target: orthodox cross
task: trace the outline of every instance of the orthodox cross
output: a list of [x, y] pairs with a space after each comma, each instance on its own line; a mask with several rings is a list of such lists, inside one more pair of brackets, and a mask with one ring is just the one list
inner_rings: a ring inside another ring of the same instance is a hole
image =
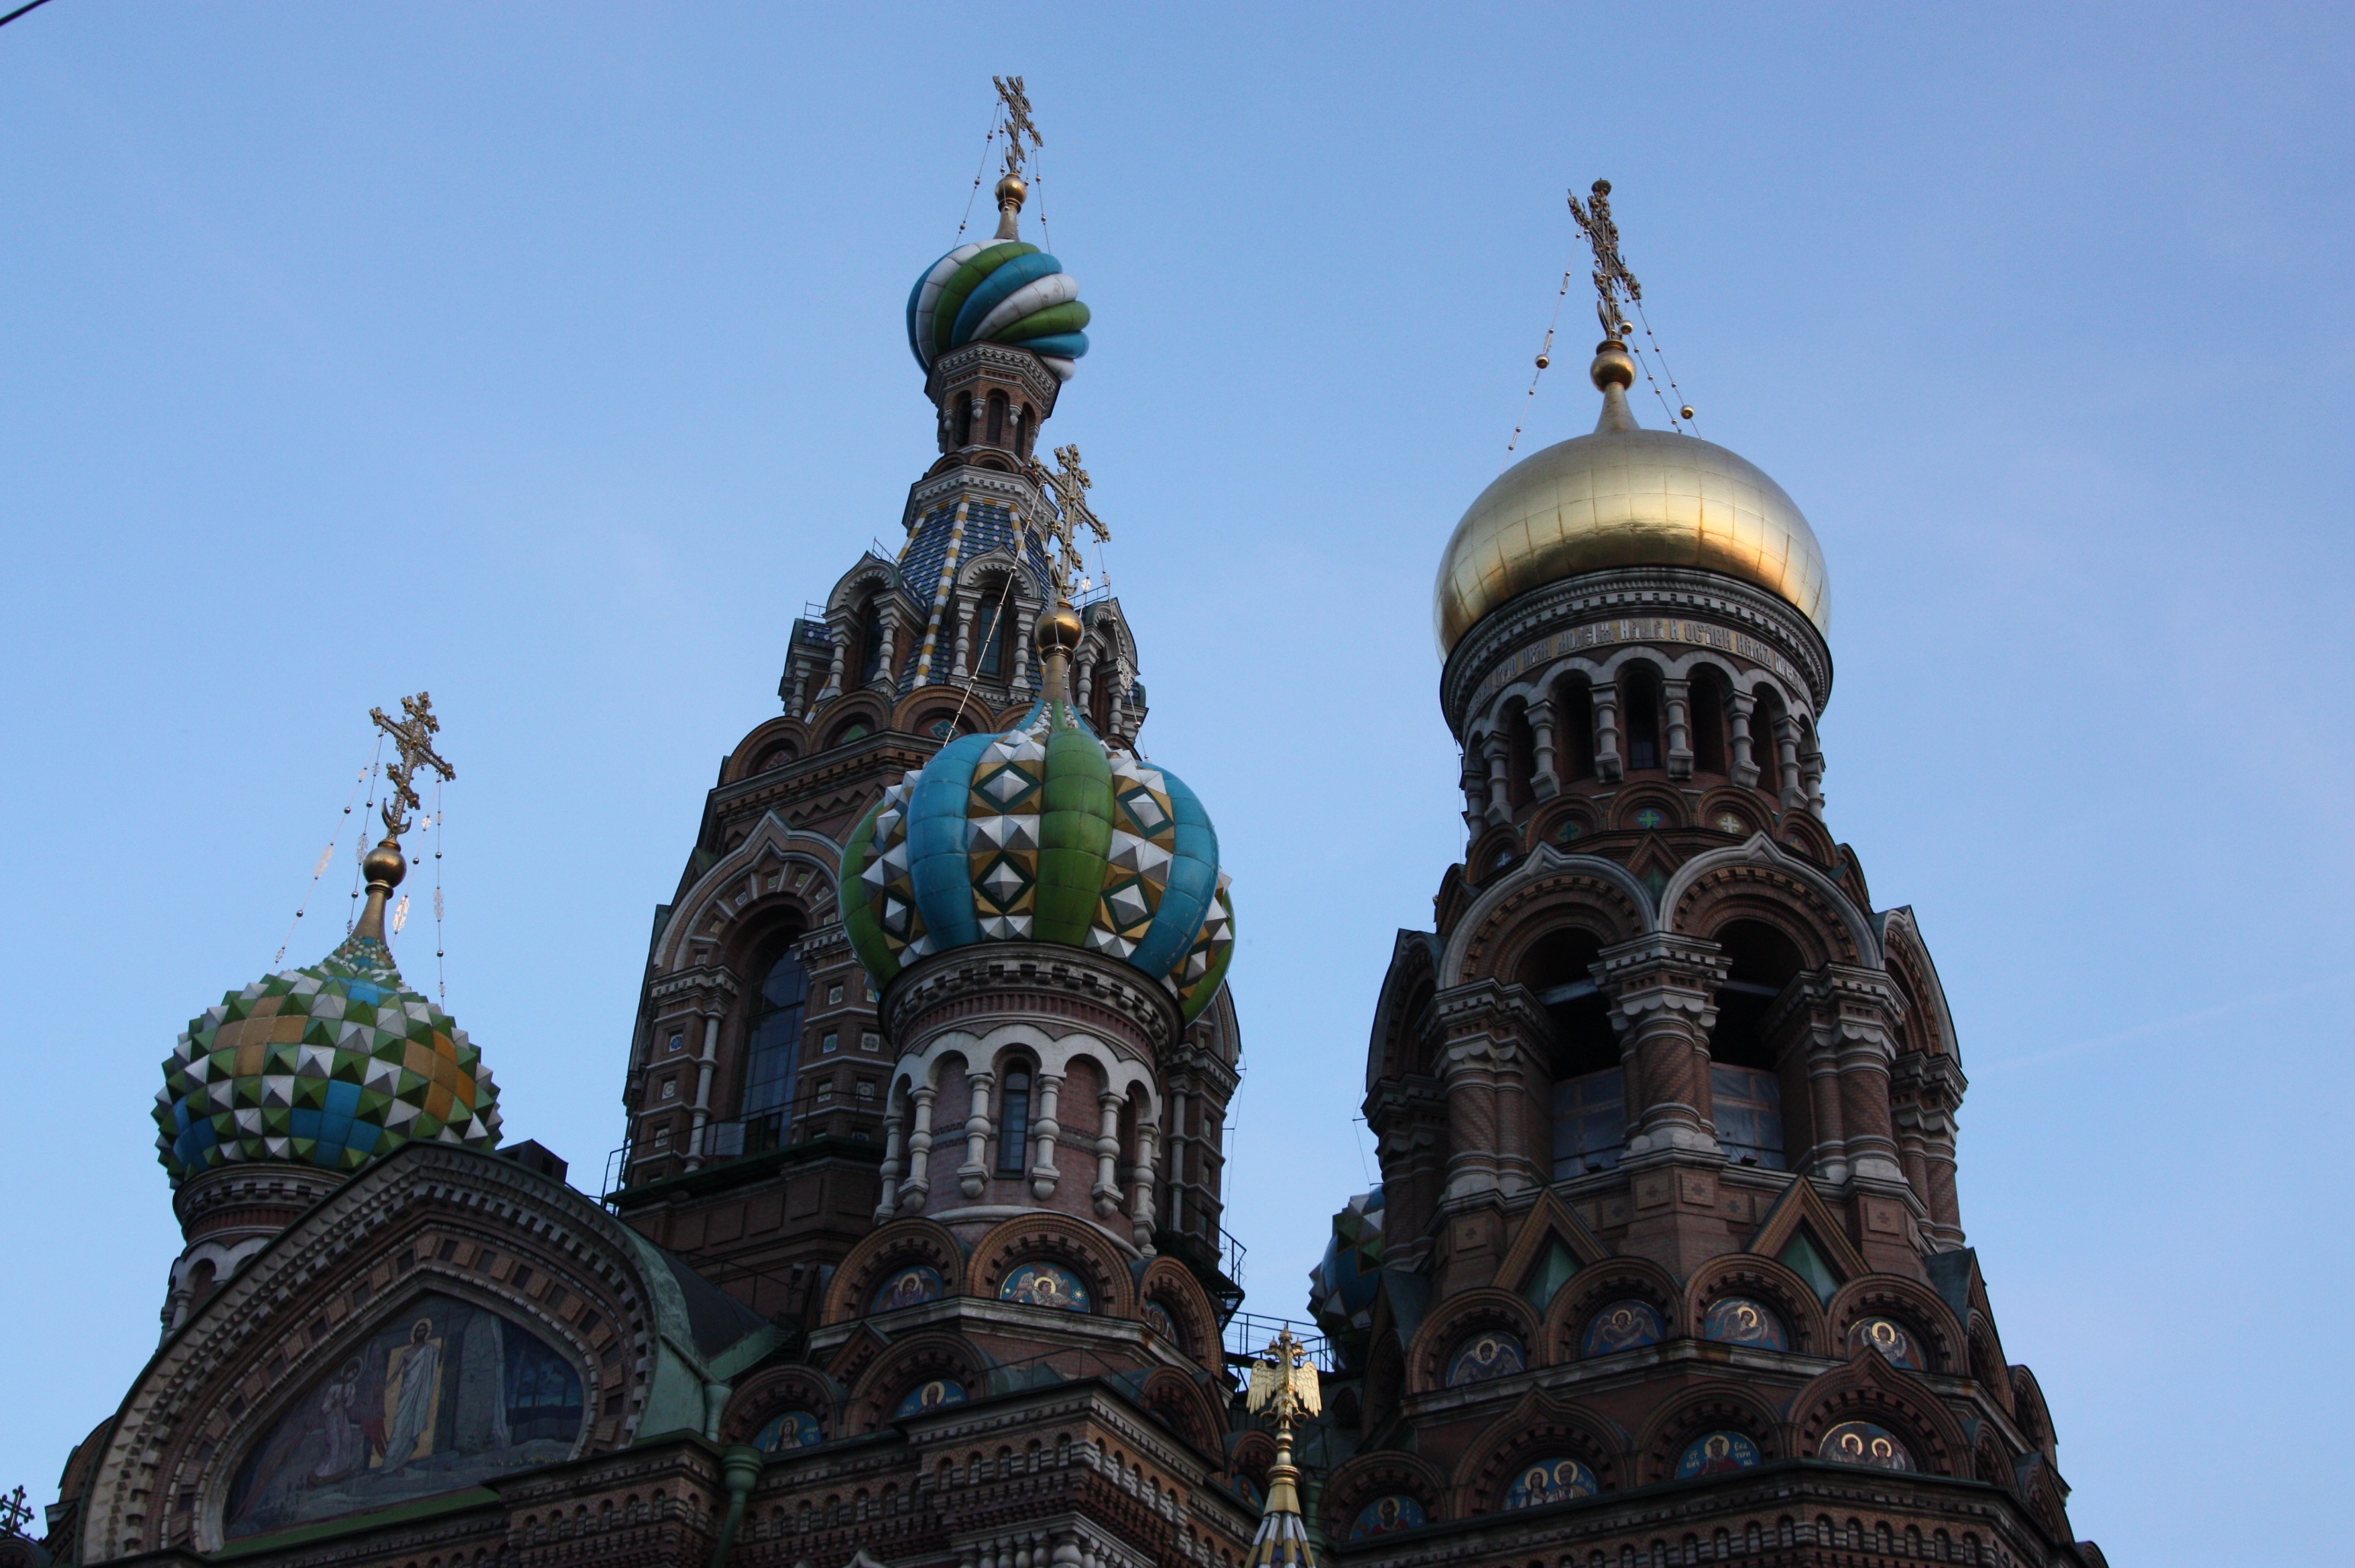
[[27, 1501], [24, 1488], [20, 1484], [11, 1494], [0, 1499], [0, 1536], [25, 1539], [29, 1539], [27, 1530], [34, 1515], [34, 1509]]
[[1619, 234], [1609, 208], [1610, 181], [1597, 179], [1592, 187], [1590, 204], [1582, 204], [1573, 191], [1568, 195], [1569, 207], [1595, 255], [1593, 280], [1598, 293], [1597, 310], [1605, 338], [1617, 340], [1624, 336], [1622, 315], [1616, 300], [1623, 294], [1631, 304], [1641, 304], [1640, 283], [1625, 265], [1619, 250]]
[[372, 708], [369, 715], [378, 729], [394, 741], [400, 759], [384, 770], [391, 790], [381, 810], [388, 835], [396, 839], [409, 829], [409, 814], [422, 805], [413, 784], [415, 770], [423, 765], [445, 781], [455, 779], [453, 770], [435, 751], [431, 739], [441, 728], [432, 709], [430, 693], [421, 692], [401, 699], [402, 719], [390, 719], [380, 708]]
[[1084, 525], [1098, 541], [1109, 541], [1109, 528], [1092, 511], [1085, 496], [1092, 483], [1075, 443], [1054, 449], [1058, 470], [1050, 474], [1034, 464], [1037, 475], [1052, 498], [1044, 543], [1055, 587], [1061, 601], [1070, 602], [1073, 585], [1086, 567], [1075, 537], [1078, 528]]
[[1268, 1412], [1278, 1428], [1279, 1440], [1288, 1445], [1292, 1424], [1300, 1418], [1318, 1414], [1321, 1409], [1317, 1371], [1306, 1353], [1306, 1348], [1285, 1328], [1270, 1343], [1266, 1355], [1253, 1365], [1247, 1395], [1247, 1408], [1252, 1413]]
[[1028, 155], [1023, 144], [1023, 137], [1028, 134], [1030, 148], [1035, 149], [1043, 144], [1032, 121], [1023, 77], [994, 77], [993, 80], [1003, 106], [1004, 128], [1007, 137], [1004, 171], [1007, 176], [1019, 177]]

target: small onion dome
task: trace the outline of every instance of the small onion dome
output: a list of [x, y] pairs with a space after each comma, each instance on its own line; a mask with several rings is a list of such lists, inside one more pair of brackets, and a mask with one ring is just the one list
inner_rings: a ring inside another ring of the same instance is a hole
[[275, 974], [231, 994], [190, 1024], [164, 1066], [165, 1083], [155, 1106], [159, 1156], [176, 1187], [190, 1177], [229, 1163], [288, 1161], [347, 1173], [411, 1140], [438, 1140], [488, 1150], [498, 1139], [497, 1090], [465, 1032], [429, 999], [406, 988], [385, 943], [366, 932], [365, 924], [319, 965]]
[[1195, 794], [1169, 771], [1104, 744], [1064, 701], [1041, 702], [1009, 731], [961, 736], [890, 789], [853, 832], [843, 861], [845, 925], [858, 957], [879, 987], [920, 957], [982, 942], [1019, 940], [1062, 944], [1114, 956], [1170, 987], [1187, 1021], [1206, 1008], [1224, 977], [1233, 948], [1233, 914], [1212, 824]]
[[1079, 285], [1054, 257], [1018, 239], [962, 244], [945, 254], [919, 278], [909, 298], [907, 319], [910, 346], [920, 365], [928, 369], [939, 356], [971, 342], [992, 341], [1026, 348], [1039, 356], [1060, 379], [1069, 380], [1089, 347], [1084, 329], [1092, 318], [1089, 307], [1079, 299]]

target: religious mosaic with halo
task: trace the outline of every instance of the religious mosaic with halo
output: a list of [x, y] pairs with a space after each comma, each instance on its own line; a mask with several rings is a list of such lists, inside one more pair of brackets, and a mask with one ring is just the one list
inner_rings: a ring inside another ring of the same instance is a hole
[[406, 987], [384, 943], [355, 934], [321, 964], [273, 975], [227, 996], [180, 1035], [155, 1105], [159, 1156], [176, 1186], [191, 1175], [237, 1161], [285, 1161], [346, 1173], [410, 1141], [434, 1140], [489, 1150], [498, 1140], [497, 1089], [467, 1036], [439, 1006]]

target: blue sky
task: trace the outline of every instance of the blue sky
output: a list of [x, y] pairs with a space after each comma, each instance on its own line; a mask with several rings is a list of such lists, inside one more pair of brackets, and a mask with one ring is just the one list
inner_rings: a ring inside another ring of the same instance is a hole
[[[146, 1115], [157, 1063], [189, 1015], [265, 970], [368, 745], [367, 708], [430, 687], [449, 752], [449, 997], [503, 1082], [508, 1125], [594, 1173], [621, 1135], [617, 1098], [651, 908], [672, 891], [720, 754], [772, 710], [789, 621], [896, 518], [932, 428], [899, 322], [909, 281], [950, 242], [971, 187], [995, 71], [1026, 73], [1043, 132], [1048, 235], [1096, 311], [1095, 347], [1049, 432], [1084, 447], [1155, 705], [1146, 738], [1214, 812], [1245, 933], [1233, 976], [1250, 1057], [1229, 1179], [1255, 1310], [1297, 1316], [1329, 1211], [1367, 1180], [1357, 1107], [1372, 996], [1397, 928], [1420, 924], [1460, 838], [1428, 608], [1439, 546], [1500, 461], [1573, 238], [1561, 192], [1612, 177], [1628, 258], [1704, 432], [1772, 472], [1813, 519], [1834, 574], [1829, 814], [1884, 906], [1913, 905], [1937, 955], [1965, 1042], [1962, 1199], [2012, 1358], [2034, 1366], [2052, 1403], [2077, 1528], [2126, 1563], [2346, 1557], [2333, 1349], [2355, 1274], [2341, 1180], [2355, 971], [2349, 677], [2350, 25], [2345, 10], [2289, 8], [894, 7], [56, 3], [0, 31], [0, 959], [14, 1004], [0, 1136], [10, 1248], [0, 1275], [0, 1483], [52, 1497], [59, 1466], [149, 1355], [176, 1231]], [[1592, 424], [1577, 301], [1531, 419], [1540, 442]], [[323, 911], [289, 961], [314, 959], [338, 928]]]

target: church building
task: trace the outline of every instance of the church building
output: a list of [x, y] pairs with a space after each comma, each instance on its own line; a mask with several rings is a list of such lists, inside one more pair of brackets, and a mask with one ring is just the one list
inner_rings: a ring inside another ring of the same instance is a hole
[[904, 313], [937, 450], [907, 495], [898, 554], [863, 553], [784, 635], [776, 711], [729, 752], [651, 935], [636, 1016], [613, 1061], [623, 1100], [622, 1146], [602, 1171], [501, 1141], [502, 1104], [485, 1051], [396, 965], [394, 908], [428, 781], [451, 777], [429, 697], [373, 716], [395, 753], [358, 919], [328, 956], [229, 992], [179, 1034], [153, 1110], [185, 1247], [170, 1263], [155, 1357], [67, 1460], [43, 1537], [0, 1531], [0, 1568], [98, 1563], [361, 1568], [1652, 1568], [1668, 1563], [2101, 1565], [2070, 1530], [2052, 1424], [2032, 1372], [2008, 1360], [1955, 1196], [1961, 1047], [1911, 911], [1874, 907], [1858, 856], [1828, 829], [1818, 723], [1832, 691], [1828, 567], [1800, 508], [1758, 467], [1683, 429], [1642, 429], [1607, 186], [1576, 210], [1597, 251], [1596, 427], [1525, 458], [1479, 495], [1438, 553], [1439, 703], [1462, 752], [1465, 859], [1441, 872], [1430, 927], [1401, 931], [1370, 1015], [1363, 1111], [1380, 1141], [1380, 1183], [1341, 1204], [1296, 1337], [1246, 1343], [1224, 1211], [1299, 1194], [1225, 1190], [1223, 1141], [1243, 1045], [1227, 980], [1237, 912], [1211, 808], [1140, 741], [1148, 710], [1139, 643], [1082, 555], [1103, 534], [1079, 452], [1040, 439], [1088, 347], [1089, 310], [1063, 263], [1022, 237], [1029, 104], [1008, 80], [995, 235], [953, 247], [917, 277]]

